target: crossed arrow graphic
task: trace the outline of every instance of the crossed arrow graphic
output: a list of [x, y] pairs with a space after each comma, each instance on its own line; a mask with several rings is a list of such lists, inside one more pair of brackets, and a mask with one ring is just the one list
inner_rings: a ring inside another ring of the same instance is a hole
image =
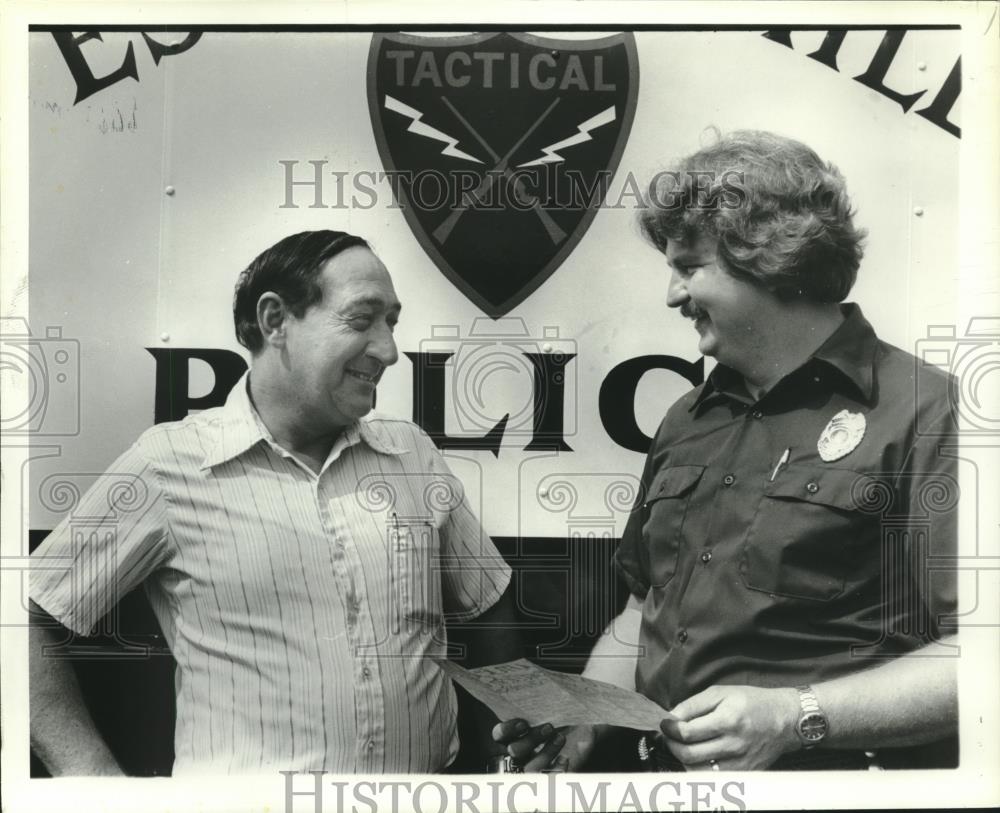
[[[509, 165], [510, 159], [560, 101], [557, 97], [551, 103], [502, 158], [471, 124], [464, 117], [447, 98], [441, 97], [444, 103], [466, 129], [480, 144], [495, 163], [493, 169], [487, 173], [480, 184], [465, 199], [463, 205], [453, 210], [449, 215], [433, 232], [434, 239], [444, 244], [462, 216], [471, 206], [473, 202], [481, 202], [496, 181], [499, 173], [504, 179], [511, 177], [513, 172]], [[536, 198], [531, 207], [541, 221], [554, 245], [565, 239], [566, 234], [554, 221], [545, 209], [541, 207]], [[517, 176], [514, 183], [517, 193], [523, 193], [523, 179]]]
[[[440, 98], [471, 136], [475, 138], [494, 162], [493, 168], [489, 170], [480, 183], [471, 193], [466, 193], [462, 201], [432, 233], [439, 243], [445, 243], [463, 214], [476, 203], [485, 203], [485, 197], [500, 176], [507, 180], [513, 177], [515, 192], [525, 195], [523, 177], [515, 176], [509, 165], [511, 158], [560, 101], [557, 96], [504, 156], [500, 156], [446, 96]], [[407, 131], [444, 143], [441, 154], [482, 165], [482, 160], [459, 149], [457, 139], [423, 121], [424, 113], [386, 94], [384, 102], [386, 108], [412, 119]], [[617, 115], [613, 105], [578, 125], [576, 133], [542, 149], [543, 157], [520, 164], [517, 168], [555, 163], [564, 160], [558, 151], [591, 140], [590, 131], [614, 121]], [[551, 240], [557, 246], [567, 235], [535, 198], [531, 202], [530, 208], [538, 216]]]

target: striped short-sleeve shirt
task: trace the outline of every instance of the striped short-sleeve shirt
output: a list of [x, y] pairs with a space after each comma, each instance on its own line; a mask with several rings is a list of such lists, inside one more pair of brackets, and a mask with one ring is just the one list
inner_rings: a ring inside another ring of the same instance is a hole
[[452, 685], [432, 660], [445, 655], [445, 622], [475, 617], [499, 600], [511, 573], [470, 509], [461, 486], [427, 436], [410, 422], [369, 415], [343, 432], [317, 475], [274, 441], [250, 404], [244, 377], [222, 407], [150, 429], [112, 465], [33, 554], [31, 597], [68, 628], [85, 634], [132, 588], [143, 583], [177, 663], [175, 686], [177, 705], [174, 775], [197, 772], [239, 773], [289, 769], [344, 773], [431, 772], [447, 767], [457, 753], [456, 706]]

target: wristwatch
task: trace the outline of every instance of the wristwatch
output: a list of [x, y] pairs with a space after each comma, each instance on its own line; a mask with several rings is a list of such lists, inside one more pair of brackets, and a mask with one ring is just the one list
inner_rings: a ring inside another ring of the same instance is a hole
[[816, 697], [809, 685], [797, 686], [801, 708], [801, 715], [795, 728], [799, 739], [805, 749], [813, 748], [822, 742], [828, 732], [828, 724], [826, 716], [820, 707]]

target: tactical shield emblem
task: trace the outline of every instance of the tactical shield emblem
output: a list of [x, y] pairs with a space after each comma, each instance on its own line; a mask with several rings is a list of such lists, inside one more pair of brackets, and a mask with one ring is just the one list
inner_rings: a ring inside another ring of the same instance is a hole
[[522, 302], [554, 272], [583, 236], [605, 196], [620, 159], [633, 119], [639, 86], [634, 36], [625, 33], [598, 39], [569, 40], [503, 33], [448, 37], [375, 34], [370, 48], [368, 70], [369, 108], [378, 149], [395, 196], [420, 244], [448, 279], [489, 316], [497, 319]]

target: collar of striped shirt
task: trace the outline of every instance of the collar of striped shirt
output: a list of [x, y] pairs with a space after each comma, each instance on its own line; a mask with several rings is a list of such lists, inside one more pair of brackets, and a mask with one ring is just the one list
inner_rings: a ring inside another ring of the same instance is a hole
[[[210, 468], [230, 460], [242, 454], [261, 441], [266, 442], [282, 454], [287, 455], [291, 454], [277, 443], [263, 422], [250, 400], [249, 393], [249, 369], [232, 389], [222, 410], [221, 425], [224, 431], [218, 433], [215, 445], [210, 448], [201, 465], [202, 469]], [[373, 411], [345, 429], [332, 448], [328, 460], [334, 459], [345, 449], [359, 442], [364, 442], [376, 452], [389, 455], [403, 455], [409, 451], [393, 444], [391, 438], [377, 422]]]

